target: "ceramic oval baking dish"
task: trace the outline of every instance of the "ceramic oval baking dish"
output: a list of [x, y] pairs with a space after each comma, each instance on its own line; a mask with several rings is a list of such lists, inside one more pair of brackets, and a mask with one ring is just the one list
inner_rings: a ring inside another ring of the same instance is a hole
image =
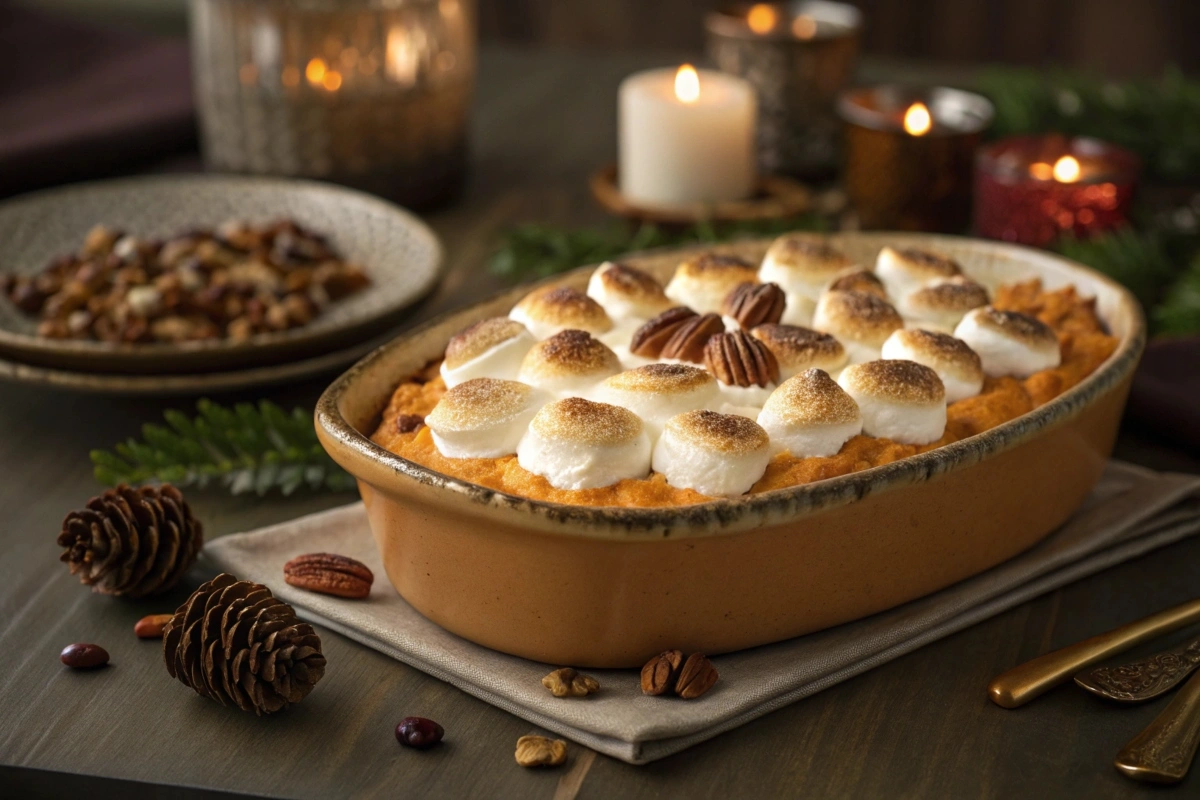
[[[1100, 315], [1121, 342], [1114, 355], [1082, 383], [1035, 411], [969, 439], [883, 466], [794, 488], [679, 508], [589, 508], [540, 502], [506, 494], [448, 477], [386, 451], [368, 440], [396, 384], [442, 353], [450, 336], [480, 318], [505, 314], [530, 287], [522, 287], [430, 323], [369, 354], [328, 388], [315, 410], [318, 435], [330, 455], [357, 478], [388, 576], [403, 598], [428, 618], [458, 635], [491, 648], [548, 663], [592, 667], [633, 667], [664, 648], [720, 653], [787, 639], [883, 611], [975, 575], [1031, 547], [1071, 515], [1099, 477], [1112, 448], [1132, 375], [1144, 343], [1144, 324], [1138, 305], [1122, 287], [1092, 271], [1048, 253], [1000, 243], [941, 236], [872, 233], [834, 235], [830, 239], [860, 262], [871, 263], [883, 244], [930, 248], [959, 260], [970, 275], [994, 285], [1039, 276], [1049, 289], [1073, 283], [1084, 295], [1095, 295]], [[682, 255], [677, 251], [627, 259], [665, 280]], [[713, 248], [760, 260], [768, 241]], [[583, 288], [592, 269], [588, 267], [554, 279]]]

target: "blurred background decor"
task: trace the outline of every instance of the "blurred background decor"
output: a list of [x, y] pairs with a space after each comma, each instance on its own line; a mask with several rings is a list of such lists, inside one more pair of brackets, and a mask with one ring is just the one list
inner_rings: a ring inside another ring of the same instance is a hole
[[445, 203], [459, 192], [465, 177], [468, 121], [476, 60], [473, 0], [191, 0], [194, 82], [205, 163], [212, 170], [319, 178], [358, 187], [417, 209]]
[[802, 2], [778, 4], [764, 3], [722, 6], [705, 16], [708, 55], [721, 70], [744, 77], [754, 85], [758, 95], [758, 155], [760, 168], [767, 172], [812, 178], [830, 178], [837, 169], [840, 146], [840, 125], [833, 108], [838, 94], [851, 80], [858, 55], [861, 14], [854, 6], [822, 0], [806, 0]]
[[885, 85], [848, 91], [839, 98], [838, 111], [845, 123], [845, 149], [844, 182], [849, 199], [862, 228], [961, 233], [968, 225], [971, 194], [972, 164], [975, 151], [994, 115], [992, 104], [980, 95], [944, 87], [926, 89]]

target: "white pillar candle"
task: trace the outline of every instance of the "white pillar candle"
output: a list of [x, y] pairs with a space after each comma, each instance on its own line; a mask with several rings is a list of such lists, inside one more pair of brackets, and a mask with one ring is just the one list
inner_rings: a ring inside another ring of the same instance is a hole
[[619, 182], [621, 194], [631, 202], [643, 205], [673, 206], [744, 199], [754, 191], [756, 181], [755, 126], [757, 107], [753, 86], [739, 77], [706, 69], [698, 72], [686, 65], [677, 71], [672, 69], [652, 70], [631, 75], [622, 82], [619, 92]]

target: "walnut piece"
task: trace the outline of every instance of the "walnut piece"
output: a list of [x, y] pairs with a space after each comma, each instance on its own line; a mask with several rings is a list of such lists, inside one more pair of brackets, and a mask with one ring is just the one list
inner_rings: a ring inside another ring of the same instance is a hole
[[515, 758], [517, 763], [523, 767], [552, 767], [561, 765], [565, 762], [567, 753], [567, 743], [562, 740], [552, 740], [545, 737], [534, 735], [527, 735], [519, 738], [516, 745]]
[[590, 676], [582, 674], [569, 667], [564, 667], [550, 673], [542, 679], [542, 684], [556, 697], [583, 697], [599, 691], [600, 685], [596, 679]]

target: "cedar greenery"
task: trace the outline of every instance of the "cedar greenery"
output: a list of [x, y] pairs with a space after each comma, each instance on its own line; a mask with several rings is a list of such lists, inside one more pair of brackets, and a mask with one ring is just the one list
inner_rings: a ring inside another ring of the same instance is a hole
[[193, 418], [177, 410], [165, 411], [166, 425], [144, 424], [141, 440], [131, 438], [115, 447], [115, 452], [96, 450], [91, 453], [95, 477], [104, 484], [139, 484], [151, 481], [169, 482], [178, 486], [204, 486], [217, 481], [235, 494], [254, 492], [261, 496], [277, 488], [286, 496], [301, 488], [346, 491], [354, 488], [353, 478], [332, 461], [317, 441], [311, 413], [297, 407], [289, 413], [265, 400], [257, 404], [241, 403], [230, 408], [202, 399], [197, 404], [198, 415]]

